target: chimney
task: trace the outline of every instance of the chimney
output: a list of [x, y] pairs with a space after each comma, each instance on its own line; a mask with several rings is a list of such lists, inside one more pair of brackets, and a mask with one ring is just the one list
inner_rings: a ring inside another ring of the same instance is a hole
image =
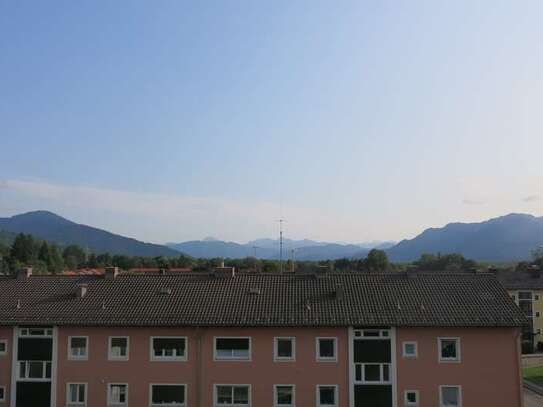
[[77, 290], [76, 294], [77, 298], [83, 298], [86, 296], [88, 288], [88, 285], [83, 283], [77, 286]]
[[106, 267], [105, 270], [105, 278], [108, 279], [115, 279], [119, 273], [119, 271], [118, 267]]
[[222, 268], [225, 268], [225, 264], [224, 260], [221, 260], [220, 266], [218, 267]]
[[27, 280], [32, 274], [32, 270], [34, 270], [30, 267], [24, 267], [26, 268], [19, 269], [16, 274], [17, 280]]

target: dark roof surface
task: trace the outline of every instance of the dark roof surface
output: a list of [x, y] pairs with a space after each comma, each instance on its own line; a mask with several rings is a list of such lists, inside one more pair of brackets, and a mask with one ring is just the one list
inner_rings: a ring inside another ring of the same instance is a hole
[[[26, 280], [0, 279], [0, 325], [26, 324], [31, 325], [148, 326], [349, 326], [454, 326], [459, 327], [520, 326], [526, 321], [495, 277], [488, 274], [420, 274], [408, 276], [404, 273], [333, 273], [319, 276], [278, 274], [238, 274], [233, 277], [214, 277], [208, 274], [191, 273], [172, 275], [120, 275], [113, 279], [96, 276], [33, 276]], [[82, 283], [89, 285], [85, 298], [76, 298], [77, 285]], [[336, 295], [338, 285], [342, 294]]]
[[496, 271], [496, 275], [499, 281], [503, 284], [505, 288], [510, 290], [521, 289], [543, 290], [543, 271], [534, 270], [526, 271], [504, 270]]

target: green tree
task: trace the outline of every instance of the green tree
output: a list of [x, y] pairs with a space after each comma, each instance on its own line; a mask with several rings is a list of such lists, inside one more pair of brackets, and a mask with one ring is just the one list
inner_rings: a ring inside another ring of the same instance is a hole
[[86, 254], [84, 250], [80, 247], [76, 245], [69, 245], [64, 249], [63, 254], [64, 261], [66, 265], [69, 269], [76, 269], [82, 267], [86, 264]]
[[15, 239], [11, 247], [10, 253], [10, 257], [22, 264], [26, 265], [30, 265], [37, 259], [39, 250], [37, 241], [30, 235], [18, 234]]
[[365, 269], [369, 271], [386, 271], [389, 267], [389, 261], [387, 256], [385, 252], [381, 250], [376, 249], [372, 249], [368, 254], [367, 258], [365, 260]]

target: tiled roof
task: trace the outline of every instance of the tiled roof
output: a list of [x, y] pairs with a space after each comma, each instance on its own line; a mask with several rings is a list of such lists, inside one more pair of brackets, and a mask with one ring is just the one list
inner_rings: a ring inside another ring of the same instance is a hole
[[[233, 277], [215, 277], [209, 274], [183, 273], [174, 275], [128, 274], [109, 279], [102, 276], [32, 276], [25, 280], [0, 279], [0, 325], [38, 324], [106, 326], [314, 326], [454, 326], [459, 327], [520, 326], [526, 321], [495, 277], [488, 274], [424, 274], [408, 275], [404, 273], [332, 273], [323, 275], [255, 274], [238, 274]], [[87, 284], [87, 294], [82, 298], [76, 298], [77, 286], [83, 283]]]
[[543, 271], [539, 270], [520, 271], [508, 270], [504, 270], [502, 271], [497, 271], [496, 275], [499, 281], [503, 284], [506, 289], [513, 290], [524, 289], [543, 290]]

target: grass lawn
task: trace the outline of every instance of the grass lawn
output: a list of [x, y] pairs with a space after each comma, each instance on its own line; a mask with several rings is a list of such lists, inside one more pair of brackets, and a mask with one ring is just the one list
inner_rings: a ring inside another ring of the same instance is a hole
[[532, 382], [541, 386], [543, 386], [543, 366], [541, 367], [536, 367], [526, 368], [523, 370], [523, 374], [524, 378]]

